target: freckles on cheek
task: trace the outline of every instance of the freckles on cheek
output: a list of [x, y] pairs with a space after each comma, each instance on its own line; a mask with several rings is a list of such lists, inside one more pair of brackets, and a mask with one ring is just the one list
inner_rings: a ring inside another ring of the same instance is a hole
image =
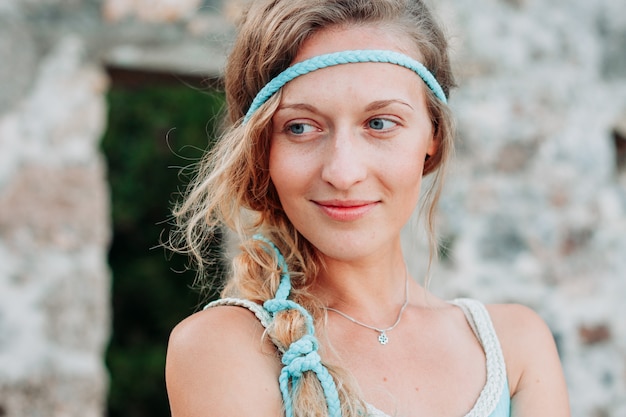
[[284, 158], [281, 154], [281, 150], [279, 145], [276, 145], [273, 140], [270, 145], [269, 156], [268, 161], [268, 165], [270, 177], [275, 184], [276, 180], [280, 180], [281, 173], [283, 169], [282, 166]]
[[311, 154], [304, 149], [294, 149], [289, 146], [277, 145], [270, 149], [269, 167], [271, 176], [275, 176], [277, 181], [292, 182], [296, 182], [300, 179], [306, 178], [310, 173], [312, 167], [311, 160]]
[[281, 199], [283, 198], [283, 194], [294, 188], [294, 186], [298, 181], [298, 164], [294, 162], [290, 156], [284, 153], [277, 152], [275, 153], [270, 153], [269, 166], [269, 171], [270, 177]]

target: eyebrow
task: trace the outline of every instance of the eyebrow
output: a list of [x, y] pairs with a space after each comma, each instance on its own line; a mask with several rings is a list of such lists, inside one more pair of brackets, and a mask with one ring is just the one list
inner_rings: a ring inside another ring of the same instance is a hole
[[[378, 100], [371, 103], [366, 106], [365, 111], [373, 111], [378, 110], [384, 108], [393, 104], [398, 104], [406, 106], [413, 110], [413, 108], [410, 104], [405, 101], [397, 99], [391, 99], [387, 100]], [[287, 109], [306, 110], [312, 112], [318, 112], [318, 109], [314, 106], [309, 104], [303, 103], [295, 103], [291, 104], [287, 103], [279, 106], [278, 111]]]
[[389, 100], [383, 100], [375, 101], [371, 103], [367, 106], [365, 110], [367, 111], [371, 111], [378, 110], [384, 108], [393, 104], [400, 104], [408, 107], [412, 110], [414, 109], [413, 108], [410, 104], [405, 101], [397, 99], [391, 99]]
[[295, 103], [291, 104], [287, 103], [285, 104], [281, 104], [277, 109], [277, 111], [288, 109], [305, 110], [312, 112], [316, 112], [318, 111], [316, 107], [312, 105], [304, 103]]

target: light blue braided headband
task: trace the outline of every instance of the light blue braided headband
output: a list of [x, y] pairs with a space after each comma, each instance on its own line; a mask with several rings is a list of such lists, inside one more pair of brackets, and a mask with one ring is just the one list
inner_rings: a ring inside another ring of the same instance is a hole
[[306, 309], [288, 298], [291, 290], [291, 280], [286, 262], [282, 254], [273, 242], [261, 235], [255, 235], [254, 239], [262, 241], [271, 247], [274, 252], [281, 271], [281, 279], [274, 298], [264, 302], [263, 307], [274, 318], [275, 314], [281, 311], [293, 309], [299, 311], [305, 319], [307, 334], [290, 344], [289, 348], [283, 353], [282, 359], [283, 367], [279, 376], [279, 386], [283, 400], [286, 417], [293, 417], [293, 402], [291, 392], [295, 390], [304, 372], [311, 371], [315, 373], [322, 387], [328, 408], [329, 417], [341, 417], [341, 406], [336, 385], [328, 370], [321, 362], [321, 358], [317, 351], [319, 344], [314, 334], [313, 318]]
[[388, 50], [348, 50], [316, 56], [288, 67], [263, 87], [258, 93], [251, 104], [244, 118], [243, 123], [247, 122], [258, 108], [286, 84], [297, 77], [311, 72], [320, 69], [343, 64], [371, 62], [380, 63], [390, 63], [407, 68], [418, 74], [430, 89], [443, 103], [447, 103], [445, 93], [432, 73], [420, 62], [402, 53]]

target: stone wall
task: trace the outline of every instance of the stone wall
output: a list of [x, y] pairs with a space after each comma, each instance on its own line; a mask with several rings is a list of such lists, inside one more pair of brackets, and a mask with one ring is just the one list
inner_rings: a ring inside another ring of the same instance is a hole
[[[446, 297], [467, 295], [491, 302], [519, 302], [535, 308], [548, 322], [557, 339], [571, 393], [574, 417], [626, 416], [626, 410], [626, 308], [621, 298], [626, 292], [626, 175], [624, 164], [626, 96], [626, 19], [621, 0], [444, 0], [433, 2], [451, 34], [459, 84], [450, 102], [458, 118], [459, 146], [442, 202], [440, 227], [447, 254], [433, 270], [432, 290]], [[229, 21], [243, 5], [244, 1], [158, 0], [6, 0], [0, 4], [0, 309], [0, 416], [103, 416], [107, 382], [102, 356], [109, 334], [110, 275], [105, 261], [109, 235], [108, 191], [98, 143], [106, 127], [106, 93], [108, 86], [104, 65], [197, 74], [218, 75], [232, 30]], [[422, 272], [424, 245], [407, 230], [407, 255], [414, 273]]]
[[619, 123], [626, 115], [626, 14], [620, 1], [453, 1], [438, 2], [455, 42], [457, 72], [461, 86], [450, 101], [457, 115], [460, 135], [456, 159], [441, 206], [443, 241], [449, 247], [448, 256], [434, 276], [434, 286], [441, 284], [443, 293], [467, 295], [494, 302], [519, 302], [533, 307], [546, 319], [556, 336], [569, 385], [574, 416], [626, 416], [626, 327], [622, 319], [626, 314], [626, 305], [621, 299], [626, 293], [626, 166], [618, 164]]
[[[223, 47], [215, 52], [212, 45], [222, 44], [231, 26], [216, 14], [210, 3], [172, 1], [106, 2], [82, 0], [23, 0], [0, 2], [0, 235], [0, 416], [17, 417], [104, 416], [108, 377], [104, 364], [104, 353], [110, 334], [110, 275], [106, 260], [110, 236], [109, 192], [106, 182], [105, 162], [99, 150], [99, 142], [106, 128], [107, 106], [105, 95], [109, 87], [105, 64], [126, 68], [158, 69], [180, 74], [216, 74], [224, 56]], [[195, 13], [202, 5], [208, 12]]]
[[2, 80], [2, 111], [0, 117], [0, 416], [101, 416], [107, 378], [103, 365], [103, 351], [109, 335], [109, 276], [106, 263], [106, 249], [109, 238], [108, 195], [102, 158], [98, 151], [98, 141], [105, 127], [107, 79], [99, 66], [86, 62], [84, 44], [79, 37], [66, 36], [43, 51], [26, 27], [13, 21], [14, 25], [0, 24], [3, 73], [10, 71]]

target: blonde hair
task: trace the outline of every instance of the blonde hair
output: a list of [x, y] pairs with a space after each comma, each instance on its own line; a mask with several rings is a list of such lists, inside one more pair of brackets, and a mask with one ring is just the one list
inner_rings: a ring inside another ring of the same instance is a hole
[[[269, 152], [272, 116], [280, 101], [280, 91], [259, 108], [247, 123], [242, 124], [241, 120], [259, 90], [274, 77], [291, 64], [303, 42], [315, 32], [334, 26], [357, 25], [382, 25], [413, 42], [422, 62], [435, 76], [447, 96], [454, 83], [447, 51], [447, 40], [422, 1], [418, 0], [254, 0], [240, 22], [239, 32], [228, 60], [225, 72], [225, 87], [229, 125], [214, 148], [204, 156], [194, 181], [190, 184], [185, 199], [173, 209], [178, 228], [169, 241], [178, 251], [188, 253], [198, 266], [200, 279], [206, 279], [202, 273], [210, 259], [205, 252], [217, 229], [225, 225], [235, 232], [242, 242], [239, 254], [234, 258], [231, 273], [222, 292], [222, 296], [239, 297], [260, 303], [274, 297], [280, 281], [280, 272], [275, 258], [260, 241], [250, 238], [260, 231], [280, 249], [291, 272], [292, 282], [291, 299], [310, 311], [318, 328], [323, 326], [324, 309], [308, 290], [322, 266], [322, 260], [312, 245], [298, 233], [284, 213], [269, 175]], [[446, 105], [425, 88], [435, 137], [439, 144], [437, 153], [429, 157], [424, 165], [424, 175], [433, 174], [433, 179], [423, 199], [421, 208], [426, 214], [431, 250], [431, 261], [438, 251], [434, 231], [434, 215], [442, 184], [446, 164], [452, 149], [454, 132], [452, 118]], [[299, 416], [327, 416], [324, 396], [317, 378], [307, 371], [294, 394], [294, 415]], [[305, 324], [299, 312], [285, 311], [277, 314], [267, 334], [281, 352], [303, 335]], [[355, 384], [345, 372], [327, 365], [338, 387], [343, 416], [364, 416], [364, 409]]]

